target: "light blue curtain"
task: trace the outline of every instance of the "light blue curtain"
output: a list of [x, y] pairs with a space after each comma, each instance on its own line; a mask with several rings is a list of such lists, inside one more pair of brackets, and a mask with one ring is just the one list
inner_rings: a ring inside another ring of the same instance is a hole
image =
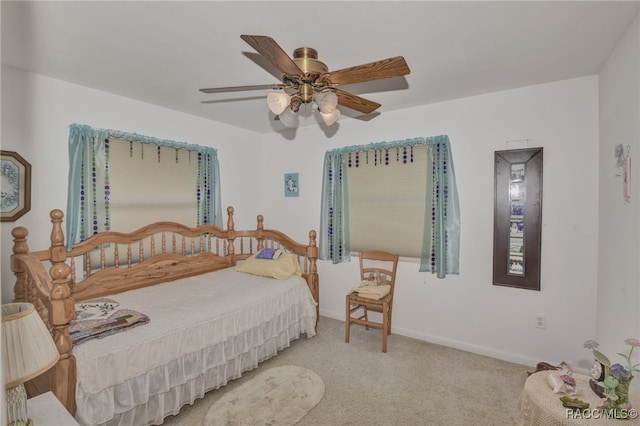
[[367, 145], [353, 146], [332, 150], [325, 153], [322, 191], [320, 233], [320, 259], [332, 260], [334, 264], [350, 260], [348, 201], [347, 186], [346, 159], [349, 153], [388, 150], [393, 148], [412, 146], [423, 144], [427, 145], [427, 195], [425, 201], [425, 212], [423, 244], [421, 256], [420, 271], [430, 271], [436, 274], [438, 278], [443, 278], [448, 274], [459, 274], [460, 215], [457, 189], [449, 138], [445, 135], [432, 137], [408, 139], [390, 142], [380, 142]]
[[443, 278], [448, 274], [459, 274], [460, 219], [459, 202], [452, 155], [448, 136], [438, 136], [427, 139], [427, 194], [425, 202], [425, 213], [423, 246], [421, 255], [420, 272], [430, 271], [437, 274], [437, 278]]
[[[100, 231], [108, 231], [110, 227], [109, 199], [111, 191], [109, 173], [109, 138], [118, 138], [131, 141], [194, 151], [198, 153], [198, 179], [196, 193], [198, 210], [197, 215], [197, 224], [212, 224], [222, 227], [223, 221], [221, 203], [219, 165], [215, 148], [189, 144], [112, 130], [98, 129], [85, 125], [71, 124], [69, 136], [69, 166], [68, 197], [65, 221], [66, 225], [66, 244], [68, 250], [74, 244]], [[96, 165], [103, 165], [99, 169], [105, 171], [103, 176], [96, 176]], [[104, 199], [104, 210], [97, 207], [99, 198]]]
[[321, 209], [319, 258], [325, 260], [332, 260], [334, 264], [350, 260], [349, 226], [347, 178], [345, 156], [341, 150], [325, 152], [324, 164]]

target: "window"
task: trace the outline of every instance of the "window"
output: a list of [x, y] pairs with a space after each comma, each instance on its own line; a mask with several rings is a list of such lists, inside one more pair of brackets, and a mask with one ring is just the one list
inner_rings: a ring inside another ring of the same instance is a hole
[[447, 136], [430, 137], [342, 148], [325, 153], [320, 231], [320, 258], [338, 263], [350, 260], [350, 250], [378, 249], [395, 252], [405, 256], [420, 258], [420, 271], [431, 271], [441, 278], [449, 274], [457, 274], [459, 269], [459, 207], [450, 144]]
[[111, 228], [123, 232], [130, 232], [155, 221], [172, 221], [191, 226], [197, 226], [197, 207], [196, 196], [198, 165], [197, 152], [165, 146], [158, 146], [112, 138], [110, 142], [110, 179], [112, 191], [109, 202], [111, 214]]
[[192, 226], [211, 224], [222, 226], [219, 171], [216, 149], [109, 130], [96, 129], [73, 124], [70, 131], [69, 142], [70, 165], [69, 186], [66, 219], [66, 237], [67, 248], [98, 232], [114, 229], [124, 233], [156, 221], [173, 221]]
[[387, 149], [360, 151], [347, 154], [347, 161], [349, 213], [349, 222], [352, 251], [374, 250], [378, 248], [407, 257], [420, 258], [422, 249], [426, 190], [426, 145], [416, 145]]

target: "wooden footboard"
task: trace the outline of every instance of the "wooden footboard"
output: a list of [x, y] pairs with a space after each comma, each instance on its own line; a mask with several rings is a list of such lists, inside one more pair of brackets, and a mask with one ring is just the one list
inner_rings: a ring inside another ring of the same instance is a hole
[[67, 328], [74, 317], [75, 302], [110, 295], [234, 266], [238, 260], [246, 259], [265, 247], [278, 247], [297, 255], [303, 275], [317, 304], [316, 313], [316, 328], [319, 315], [319, 280], [317, 270], [318, 250], [315, 231], [310, 230], [308, 244], [297, 243], [280, 231], [265, 229], [262, 215], [257, 216], [257, 227], [253, 230], [234, 230], [233, 207], [228, 207], [227, 229], [223, 229], [212, 225], [190, 227], [170, 222], [155, 223], [130, 233], [107, 232], [101, 233], [73, 246], [69, 252], [65, 249], [61, 210], [53, 210], [50, 214], [52, 225], [50, 249], [31, 252], [27, 243], [28, 229], [16, 226], [12, 232], [14, 242], [11, 266], [16, 278], [14, 289], [15, 301], [33, 303], [50, 331], [60, 355], [60, 360], [51, 370], [51, 389], [71, 414], [75, 414], [76, 361], [72, 353], [73, 344]]

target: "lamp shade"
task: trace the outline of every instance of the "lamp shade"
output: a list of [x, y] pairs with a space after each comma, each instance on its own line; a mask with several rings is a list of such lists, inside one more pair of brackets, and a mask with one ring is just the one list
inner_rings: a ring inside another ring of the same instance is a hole
[[332, 112], [328, 113], [326, 113], [320, 112], [321, 117], [324, 122], [327, 126], [330, 126], [335, 123], [335, 121], [339, 118], [341, 114], [339, 109], [335, 108]]
[[279, 116], [281, 123], [288, 127], [292, 128], [297, 126], [299, 121], [297, 113], [293, 112], [290, 108], [286, 108]]
[[3, 379], [7, 389], [17, 386], [40, 375], [55, 365], [59, 358], [59, 353], [47, 328], [32, 304], [26, 303], [11, 303], [1, 305], [2, 323], [2, 341]]
[[337, 96], [334, 92], [328, 91], [330, 92], [321, 92], [316, 94], [314, 100], [317, 105], [320, 112], [325, 113], [332, 113], [336, 108], [338, 104], [338, 100]]
[[289, 105], [291, 101], [291, 96], [286, 93], [282, 92], [283, 93], [277, 92], [273, 92], [268, 94], [267, 99], [268, 106], [272, 113], [278, 115], [282, 113]]

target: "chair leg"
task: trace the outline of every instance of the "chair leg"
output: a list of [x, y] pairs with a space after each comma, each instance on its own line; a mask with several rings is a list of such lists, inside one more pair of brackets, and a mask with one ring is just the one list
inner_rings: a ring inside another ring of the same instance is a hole
[[386, 302], [383, 305], [383, 326], [382, 333], [383, 343], [382, 350], [385, 354], [387, 351], [387, 338], [389, 331], [389, 306]]
[[365, 325], [365, 329], [368, 330], [369, 330], [368, 319], [368, 309], [366, 305], [363, 305], [364, 315], [364, 320], [368, 323], [366, 324]]
[[347, 295], [346, 300], [346, 307], [345, 336], [345, 342], [349, 344], [350, 334], [350, 323], [351, 325], [350, 316], [350, 307], [349, 298]]
[[388, 311], [388, 325], [387, 334], [390, 335], [391, 335], [392, 323], [392, 314], [393, 308], [392, 304], [389, 304]]

